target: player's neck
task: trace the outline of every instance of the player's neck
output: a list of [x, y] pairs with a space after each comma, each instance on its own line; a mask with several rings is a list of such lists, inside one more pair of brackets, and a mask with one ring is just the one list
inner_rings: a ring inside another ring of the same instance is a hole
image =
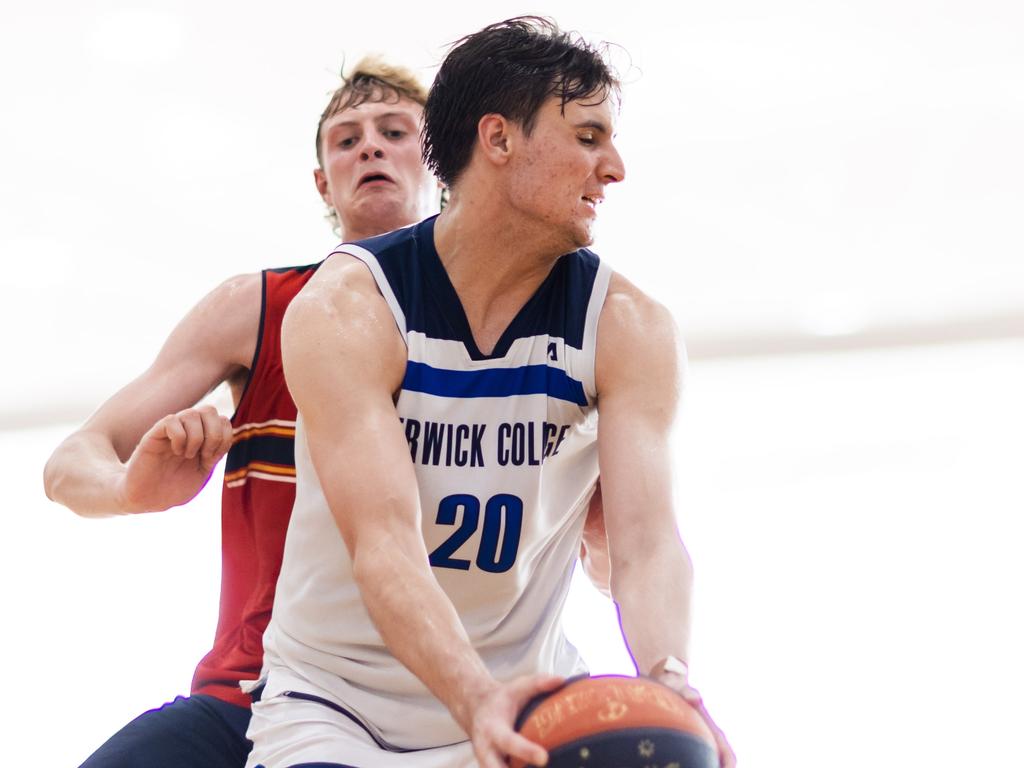
[[565, 249], [552, 248], [550, 234], [545, 238], [535, 234], [486, 204], [471, 204], [453, 194], [452, 201], [438, 219], [434, 231], [434, 240], [440, 259], [457, 294], [477, 345], [486, 354], [490, 352], [509, 324], [546, 278], [555, 262]]
[[455, 286], [473, 286], [475, 292], [498, 293], [539, 285], [559, 257], [572, 249], [554, 237], [550, 227], [540, 226], [514, 211], [498, 195], [476, 195], [453, 192], [451, 201], [436, 222], [434, 240], [439, 256]]

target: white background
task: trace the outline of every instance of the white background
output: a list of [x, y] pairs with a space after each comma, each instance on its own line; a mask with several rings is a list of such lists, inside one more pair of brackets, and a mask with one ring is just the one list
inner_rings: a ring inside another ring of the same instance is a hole
[[[603, 207], [596, 251], [674, 310], [693, 355], [678, 450], [680, 524], [698, 567], [694, 676], [746, 765], [1020, 765], [1021, 621], [1024, 405], [1024, 238], [1020, 224], [1024, 187], [1024, 10], [1008, 2], [710, 3], [522, 6], [302, 3], [262, 10], [250, 4], [57, 2], [5, 5], [0, 32], [0, 327], [5, 328], [0, 408], [0, 456], [9, 481], [0, 532], [5, 683], [0, 712], [13, 761], [71, 766], [136, 713], [183, 691], [214, 630], [219, 565], [216, 487], [182, 511], [129, 520], [85, 521], [44, 500], [40, 468], [57, 441], [118, 386], [145, 366], [181, 313], [217, 282], [235, 272], [319, 260], [334, 243], [312, 184], [314, 126], [343, 59], [378, 50], [430, 74], [448, 41], [499, 18], [537, 9], [592, 38], [614, 40], [627, 84], [619, 140], [628, 174]], [[598, 672], [629, 669], [608, 605], [581, 587], [574, 595], [568, 625]]]

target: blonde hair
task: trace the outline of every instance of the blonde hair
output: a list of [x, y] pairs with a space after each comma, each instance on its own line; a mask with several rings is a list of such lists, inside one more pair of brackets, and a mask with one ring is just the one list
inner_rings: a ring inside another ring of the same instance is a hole
[[424, 107], [427, 99], [427, 89], [420, 81], [413, 71], [403, 66], [387, 63], [378, 55], [368, 55], [357, 62], [347, 76], [341, 73], [342, 84], [332, 95], [319, 120], [316, 136], [316, 149], [318, 163], [322, 169], [322, 126], [328, 119], [341, 112], [367, 102], [397, 102], [404, 97]]

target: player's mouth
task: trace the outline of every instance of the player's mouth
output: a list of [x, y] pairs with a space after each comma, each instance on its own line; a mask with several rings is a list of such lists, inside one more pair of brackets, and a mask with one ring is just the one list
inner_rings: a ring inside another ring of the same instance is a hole
[[603, 196], [598, 194], [592, 194], [590, 195], [585, 195], [581, 198], [590, 209], [596, 211], [597, 206], [603, 202]]
[[369, 186], [381, 186], [389, 184], [394, 184], [394, 180], [386, 174], [378, 172], [369, 172], [360, 177], [357, 183], [357, 189]]

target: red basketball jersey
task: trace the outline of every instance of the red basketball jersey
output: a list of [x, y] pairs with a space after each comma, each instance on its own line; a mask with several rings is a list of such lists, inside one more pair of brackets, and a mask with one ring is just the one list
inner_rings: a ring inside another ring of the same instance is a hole
[[314, 273], [317, 265], [264, 270], [260, 330], [248, 381], [233, 417], [234, 442], [226, 458], [222, 499], [222, 578], [219, 618], [213, 647], [197, 666], [192, 685], [192, 694], [209, 694], [234, 705], [249, 707], [251, 698], [239, 689], [240, 680], [253, 680], [259, 677], [263, 659], [263, 634], [269, 620], [282, 559], [285, 536], [295, 496], [294, 436], [297, 410], [286, 386], [281, 361], [280, 336], [282, 319], [288, 304]]

